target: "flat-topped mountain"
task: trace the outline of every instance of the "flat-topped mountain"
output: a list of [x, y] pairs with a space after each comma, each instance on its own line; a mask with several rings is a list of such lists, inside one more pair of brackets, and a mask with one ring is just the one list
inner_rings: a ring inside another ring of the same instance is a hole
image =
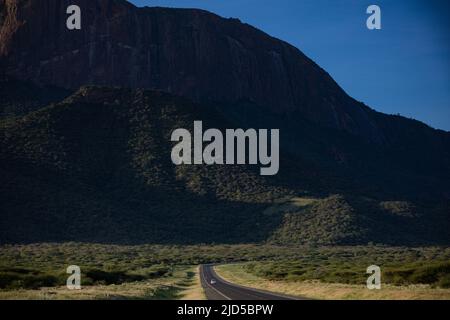
[[[87, 0], [65, 1], [1, 0], [0, 5], [0, 53], [6, 73], [22, 80], [30, 80], [43, 84], [75, 89], [86, 84], [157, 89], [188, 97], [200, 102], [217, 102], [234, 105], [249, 104], [256, 105], [259, 110], [269, 110], [282, 114], [299, 114], [317, 124], [340, 129], [363, 136], [377, 142], [385, 141], [384, 133], [373, 118], [372, 111], [346, 94], [327, 73], [296, 48], [236, 19], [225, 19], [206, 11], [193, 9], [138, 8], [123, 0]], [[68, 30], [66, 26], [66, 8], [72, 4], [80, 5], [82, 15], [82, 30]]]
[[[270, 241], [287, 244], [311, 243], [324, 244], [349, 244], [375, 242], [394, 244], [449, 243], [450, 182], [450, 133], [430, 128], [419, 121], [379, 113], [348, 96], [325, 71], [294, 47], [235, 19], [228, 19], [197, 9], [138, 8], [123, 0], [82, 0], [66, 1], [0, 0], [0, 147], [1, 199], [0, 242], [87, 241], [141, 243], [146, 242], [171, 242], [176, 243]], [[170, 132], [178, 127], [190, 128], [194, 120], [202, 120], [207, 126], [217, 128], [280, 128], [280, 171], [275, 177], [263, 178], [253, 166], [196, 166], [176, 167], [170, 160]], [[66, 29], [66, 7], [73, 4], [79, 5], [82, 13], [82, 30]]]

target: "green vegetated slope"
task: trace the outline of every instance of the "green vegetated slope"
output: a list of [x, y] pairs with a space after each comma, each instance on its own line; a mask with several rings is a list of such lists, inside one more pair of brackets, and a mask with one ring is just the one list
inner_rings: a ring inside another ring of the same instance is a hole
[[[279, 243], [317, 244], [321, 245], [337, 243], [360, 243], [369, 242], [394, 244], [395, 243], [414, 244], [419, 239], [425, 239], [433, 233], [444, 241], [446, 237], [448, 224], [445, 223], [447, 208], [417, 206], [409, 201], [381, 201], [364, 197], [333, 195], [322, 199], [310, 199], [294, 198], [287, 202], [270, 207], [268, 212], [283, 212], [283, 222], [270, 238], [270, 242]], [[442, 225], [426, 222], [426, 218], [437, 218], [437, 221], [443, 221]]]
[[[50, 241], [71, 241], [117, 243], [235, 243], [268, 241], [280, 244], [354, 244], [371, 242], [393, 244], [416, 244], [449, 243], [448, 203], [427, 188], [425, 194], [415, 200], [418, 193], [409, 189], [409, 180], [397, 192], [380, 189], [386, 176], [399, 182], [405, 173], [392, 177], [390, 170], [377, 165], [379, 159], [368, 160], [367, 166], [385, 174], [362, 181], [363, 171], [343, 167], [322, 155], [327, 139], [336, 139], [336, 135], [316, 128], [304, 135], [313, 136], [317, 133], [317, 144], [310, 141], [293, 148], [293, 142], [282, 138], [280, 174], [271, 178], [259, 176], [259, 166], [174, 166], [170, 159], [172, 131], [178, 127], [192, 130], [193, 120], [203, 120], [204, 127], [229, 128], [245, 127], [245, 119], [223, 113], [219, 107], [193, 104], [188, 100], [161, 92], [113, 88], [84, 87], [61, 102], [53, 103], [21, 116], [4, 117], [0, 126], [1, 145], [0, 165], [1, 183], [0, 197], [1, 209], [0, 241], [4, 243], [20, 243]], [[436, 180], [410, 175], [416, 187], [422, 179]], [[350, 146], [353, 138], [339, 137]], [[365, 154], [366, 146], [354, 154]], [[306, 123], [301, 132], [309, 128]]]
[[70, 94], [70, 91], [54, 87], [46, 86], [40, 87], [28, 82], [18, 81], [5, 75], [0, 75], [0, 118], [7, 118], [21, 116], [45, 106], [50, 103], [57, 102], [61, 100]]
[[[163, 93], [122, 89], [84, 88], [63, 102], [51, 105], [13, 121], [4, 121], [2, 127], [2, 212], [1, 237], [3, 242], [58, 241], [67, 240], [113, 242], [174, 242], [187, 243], [208, 241], [213, 242], [259, 241], [267, 238], [269, 230], [280, 217], [266, 217], [262, 215], [264, 203], [287, 192], [285, 188], [270, 186], [259, 176], [258, 168], [247, 168], [239, 166], [219, 166], [215, 167], [193, 166], [176, 167], [172, 164], [170, 156], [172, 145], [169, 137], [175, 128], [191, 128], [194, 120], [200, 116], [200, 108], [187, 101]], [[215, 122], [214, 115], [203, 114], [204, 121]]]

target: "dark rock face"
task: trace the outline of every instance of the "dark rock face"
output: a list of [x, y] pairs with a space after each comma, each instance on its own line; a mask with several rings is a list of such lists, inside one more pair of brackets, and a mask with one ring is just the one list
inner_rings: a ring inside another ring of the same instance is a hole
[[[340, 129], [379, 142], [384, 140], [383, 135], [371, 118], [371, 110], [349, 97], [333, 80], [327, 73], [294, 47], [235, 19], [226, 19], [201, 10], [154, 8], [138, 8], [123, 0], [73, 0], [69, 1], [39, 0], [0, 0], [0, 53], [3, 67], [6, 73], [22, 80], [31, 80], [37, 83], [72, 88], [88, 84], [150, 88], [162, 90], [203, 102], [218, 102], [226, 104], [249, 103], [257, 105], [260, 109], [286, 115], [297, 114], [319, 125]], [[80, 5], [82, 13], [82, 30], [72, 32], [66, 28], [66, 7], [72, 4]]]

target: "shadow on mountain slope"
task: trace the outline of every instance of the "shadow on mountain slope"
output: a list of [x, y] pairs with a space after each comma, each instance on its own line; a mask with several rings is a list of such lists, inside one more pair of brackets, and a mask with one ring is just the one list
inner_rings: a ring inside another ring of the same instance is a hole
[[[450, 243], [448, 232], [448, 202], [438, 193], [445, 189], [445, 176], [439, 177], [432, 170], [416, 175], [413, 166], [404, 168], [404, 172], [396, 172], [395, 164], [390, 157], [383, 157], [383, 149], [376, 150], [352, 136], [342, 135], [311, 125], [300, 119], [297, 129], [287, 126], [282, 129], [281, 166], [279, 175], [272, 177], [259, 176], [259, 166], [174, 166], [170, 159], [171, 148], [170, 135], [175, 128], [192, 129], [193, 120], [203, 119], [204, 127], [234, 128], [268, 124], [267, 119], [250, 123], [229, 113], [225, 115], [216, 108], [194, 104], [188, 100], [161, 92], [113, 88], [83, 87], [65, 100], [17, 117], [6, 117], [1, 122], [1, 152], [0, 160], [2, 216], [0, 230], [2, 243], [54, 241], [73, 241], [115, 243], [235, 243], [268, 241], [285, 244], [355, 244], [371, 242], [408, 245]], [[313, 199], [311, 206], [290, 209], [284, 205], [296, 198]], [[272, 124], [282, 124], [281, 119], [273, 118]], [[275, 208], [272, 214], [267, 214], [267, 208]]]

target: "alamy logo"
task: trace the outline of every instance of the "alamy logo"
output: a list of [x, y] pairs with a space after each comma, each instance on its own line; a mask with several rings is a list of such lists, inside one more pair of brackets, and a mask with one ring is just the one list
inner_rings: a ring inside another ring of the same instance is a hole
[[75, 265], [72, 265], [67, 268], [66, 272], [71, 275], [67, 278], [66, 285], [69, 290], [80, 290], [81, 288], [81, 271], [80, 267]]
[[[175, 165], [189, 164], [194, 164], [198, 165], [203, 164], [209, 165], [220, 164], [218, 165], [226, 164], [230, 165], [235, 164], [248, 164], [258, 164], [258, 160], [263, 167], [259, 170], [261, 175], [274, 175], [278, 173], [279, 167], [279, 129], [274, 129], [270, 130], [270, 144], [269, 141], [269, 130], [265, 129], [249, 129], [245, 131], [242, 129], [225, 129], [225, 150], [224, 147], [224, 137], [221, 131], [217, 129], [208, 129], [203, 133], [202, 121], [194, 121], [193, 140], [193, 149], [191, 133], [186, 129], [181, 128], [174, 130], [171, 136], [171, 141], [178, 142], [172, 149], [171, 157], [172, 161]], [[203, 146], [204, 141], [208, 143], [204, 148]]]
[[366, 13], [370, 15], [366, 22], [367, 28], [370, 30], [380, 30], [381, 28], [381, 10], [379, 6], [375, 5], [371, 5], [367, 8]]
[[377, 289], [377, 290], [381, 289], [381, 271], [380, 267], [375, 265], [372, 265], [367, 268], [366, 273], [371, 274], [368, 278], [366, 283], [369, 290]]
[[69, 30], [80, 30], [81, 28], [81, 10], [79, 6], [75, 5], [71, 5], [67, 7], [66, 13], [71, 15], [67, 18], [66, 23], [66, 25]]

